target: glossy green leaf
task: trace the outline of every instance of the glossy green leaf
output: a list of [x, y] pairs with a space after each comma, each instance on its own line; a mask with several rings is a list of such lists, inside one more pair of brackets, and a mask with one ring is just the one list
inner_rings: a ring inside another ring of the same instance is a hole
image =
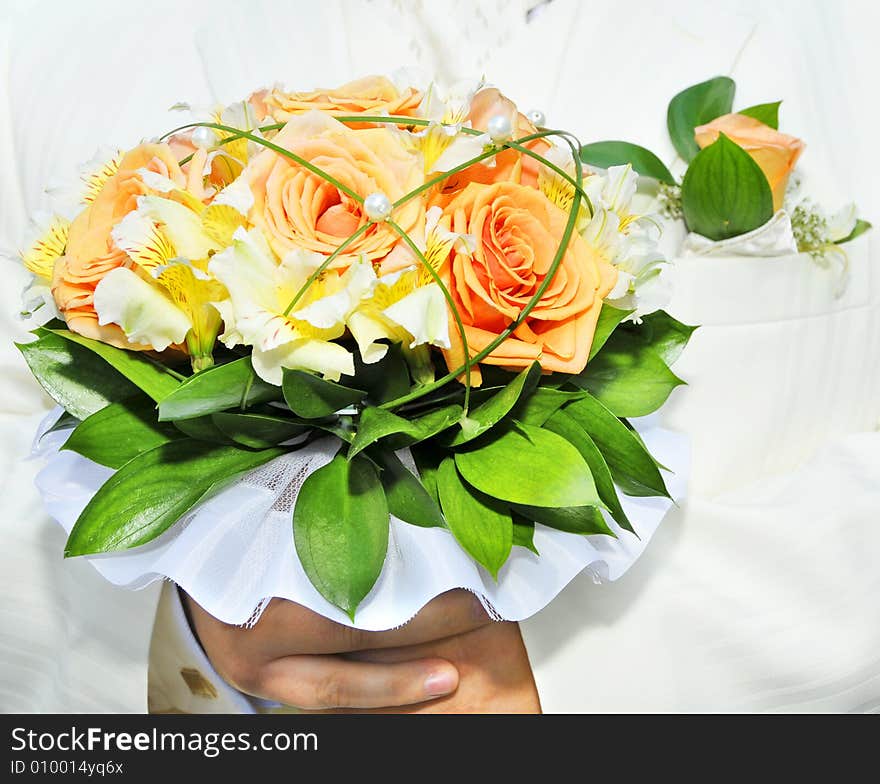
[[384, 409], [371, 407], [364, 409], [360, 417], [356, 434], [350, 448], [349, 457], [353, 457], [381, 439], [394, 436], [391, 448], [396, 450], [430, 438], [447, 429], [460, 420], [462, 409], [460, 405], [449, 405], [413, 419], [407, 419]]
[[642, 323], [637, 325], [627, 325], [627, 332], [640, 342], [655, 352], [668, 365], [672, 365], [679, 357], [689, 341], [693, 333], [698, 327], [684, 324], [664, 311], [657, 311], [642, 317]]
[[309, 423], [299, 422], [281, 417], [262, 414], [219, 412], [211, 415], [211, 420], [221, 433], [235, 443], [254, 449], [270, 448], [310, 431], [313, 426]]
[[192, 508], [231, 479], [284, 453], [283, 449], [254, 451], [184, 439], [163, 444], [132, 459], [107, 480], [84, 509], [70, 533], [64, 556], [75, 556], [124, 550], [150, 542], [170, 527]]
[[283, 373], [283, 394], [288, 406], [297, 416], [307, 419], [327, 417], [358, 402], [364, 398], [366, 391], [352, 388], [326, 380], [305, 371], [285, 369]]
[[613, 332], [624, 319], [634, 311], [619, 309], [612, 306], [607, 303], [603, 303], [599, 315], [593, 337], [589, 358], [592, 359], [599, 351]]
[[282, 400], [281, 389], [260, 379], [253, 370], [249, 356], [228, 363], [214, 366], [191, 376], [160, 402], [159, 417], [162, 421], [192, 419], [231, 409], [242, 411], [257, 403]]
[[171, 424], [187, 437], [216, 444], [232, 445], [235, 442], [218, 428], [210, 414], [205, 416], [189, 419], [174, 420]]
[[45, 332], [37, 340], [27, 343], [16, 344], [36, 380], [49, 396], [70, 414], [78, 419], [83, 420], [108, 405], [140, 394], [140, 390], [123, 376], [108, 367], [104, 361], [87, 349], [50, 332]]
[[437, 473], [440, 464], [446, 455], [444, 451], [431, 444], [423, 443], [412, 445], [411, 452], [417, 468], [422, 485], [434, 501], [439, 504], [439, 496], [437, 488]]
[[766, 103], [756, 105], [737, 111], [738, 114], [751, 117], [774, 129], [778, 129], [779, 125], [779, 121], [778, 117], [781, 100], [776, 102]]
[[580, 150], [581, 160], [585, 163], [605, 169], [614, 166], [630, 164], [635, 172], [642, 176], [651, 178], [670, 184], [675, 184], [675, 179], [664, 163], [651, 151], [639, 145], [623, 141], [610, 140], [596, 142], [582, 146]]
[[513, 538], [513, 525], [510, 513], [504, 504], [477, 491], [463, 482], [452, 458], [446, 458], [440, 465], [437, 476], [438, 489], [443, 512], [449, 529], [461, 546], [497, 580], [498, 573], [510, 554]]
[[549, 527], [569, 533], [585, 535], [607, 535], [615, 537], [614, 532], [610, 529], [601, 512], [596, 506], [571, 507], [563, 508], [531, 507], [524, 505], [516, 505], [515, 510], [525, 518]]
[[179, 386], [180, 382], [171, 371], [142, 352], [123, 350], [102, 342], [85, 337], [65, 329], [50, 330], [55, 334], [88, 350], [99, 357], [157, 402], [162, 400]]
[[135, 457], [160, 445], [184, 437], [173, 425], [159, 423], [156, 418], [155, 402], [138, 397], [106, 406], [85, 419], [74, 430], [61, 448], [78, 453], [95, 462], [115, 469], [119, 468]]
[[767, 223], [773, 215], [772, 193], [766, 177], [758, 165], [748, 153], [721, 133], [715, 142], [699, 152], [688, 168], [682, 183], [682, 210], [689, 230], [716, 242], [747, 233]]
[[343, 610], [354, 620], [356, 609], [372, 589], [381, 572], [386, 555], [389, 533], [389, 511], [384, 492], [376, 470], [372, 463], [362, 456], [349, 461], [339, 454], [328, 464], [310, 474], [304, 482], [297, 499], [293, 514], [293, 527], [296, 550], [305, 572], [316, 589], [330, 602]]
[[852, 232], [845, 238], [837, 241], [838, 245], [850, 242], [867, 231], [872, 228], [872, 224], [867, 221], [859, 219], [857, 220]]
[[589, 467], [601, 502], [620, 526], [634, 533], [634, 530], [620, 503], [610, 470], [599, 448], [584, 428], [563, 410], [554, 414], [545, 424], [545, 428], [565, 438], [576, 447]]
[[589, 392], [619, 417], [643, 416], [658, 410], [666, 401], [673, 389], [683, 383], [652, 348], [627, 332], [620, 331], [611, 336], [601, 351], [591, 360], [581, 375], [572, 377], [572, 383]]
[[476, 449], [459, 452], [455, 455], [456, 466], [466, 481], [474, 487], [489, 496], [514, 503], [553, 507], [594, 505], [600, 501], [588, 467], [576, 448], [563, 438], [547, 430], [532, 426], [518, 424]]
[[536, 555], [541, 555], [534, 543], [535, 524], [512, 510], [513, 534], [512, 542], [513, 546], [518, 546], [526, 548]]
[[537, 361], [520, 373], [496, 394], [472, 410], [460, 422], [461, 428], [446, 443], [452, 447], [460, 446], [486, 433], [507, 416], [521, 398], [526, 397], [534, 391], [541, 377], [541, 366]]
[[560, 390], [555, 388], [539, 387], [532, 395], [525, 399], [520, 401], [511, 413], [511, 418], [528, 425], [541, 426], [558, 410], [563, 406], [573, 401], [584, 397], [585, 393]]
[[431, 496], [422, 483], [400, 460], [395, 453], [389, 450], [377, 449], [370, 453], [370, 457], [382, 468], [381, 479], [390, 513], [397, 518], [414, 525], [422, 527], [444, 527], [445, 523], [437, 500]]
[[735, 82], [728, 77], [720, 76], [689, 87], [677, 94], [670, 102], [667, 114], [667, 126], [672, 143], [681, 157], [687, 162], [692, 161], [699, 151], [694, 135], [695, 128], [731, 112], [735, 91]]
[[601, 452], [616, 483], [627, 494], [637, 496], [669, 496], [663, 479], [653, 458], [637, 437], [610, 411], [591, 395], [565, 406], [564, 412], [578, 423], [590, 436]]

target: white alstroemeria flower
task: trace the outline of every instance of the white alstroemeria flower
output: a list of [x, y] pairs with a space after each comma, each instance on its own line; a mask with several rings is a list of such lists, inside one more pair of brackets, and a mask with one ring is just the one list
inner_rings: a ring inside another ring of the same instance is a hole
[[252, 362], [256, 373], [265, 381], [277, 385], [282, 384], [283, 368], [306, 370], [321, 373], [326, 379], [337, 380], [342, 376], [355, 373], [352, 353], [334, 341], [345, 333], [346, 323], [337, 321], [321, 328], [296, 315], [304, 313], [325, 325], [332, 321], [332, 306], [311, 308], [314, 303], [339, 293], [355, 276], [346, 279], [335, 270], [328, 270], [304, 291], [295, 314], [285, 312], [324, 258], [319, 254], [295, 249], [278, 264], [259, 230], [247, 231], [240, 229], [235, 232], [232, 246], [213, 257], [208, 266], [209, 272], [226, 286], [230, 296], [214, 303], [223, 318], [225, 331], [220, 339], [229, 347], [242, 344], [253, 347]]
[[632, 201], [637, 189], [638, 181], [638, 175], [629, 163], [625, 165], [609, 167], [604, 174], [593, 174], [585, 179], [584, 187], [594, 206], [601, 204], [620, 217], [622, 231], [629, 222], [637, 217], [631, 214]]
[[[538, 167], [537, 183], [538, 187], [547, 198], [566, 212], [570, 210], [574, 199], [575, 191], [573, 184], [561, 176], [558, 172], [541, 162]], [[553, 144], [544, 154], [544, 158], [574, 179], [577, 172], [571, 149]], [[586, 201], [581, 201], [576, 229], [579, 233], [585, 231], [590, 220], [590, 213]], [[584, 180], [584, 187], [586, 191], [587, 178], [585, 173]]]
[[171, 345], [183, 343], [192, 326], [192, 321], [184, 311], [160, 288], [128, 268], [123, 267], [110, 271], [97, 286], [94, 295], [94, 306], [101, 325], [116, 324], [122, 329], [131, 343], [150, 346], [157, 351], [163, 351]]
[[432, 81], [423, 91], [423, 98], [416, 112], [416, 116], [430, 121], [430, 125], [418, 131], [407, 133], [409, 144], [422, 154], [425, 174], [448, 171], [481, 154], [491, 142], [488, 134], [469, 134], [462, 131], [470, 112], [473, 97], [483, 85], [482, 80], [475, 82], [470, 80], [457, 82], [448, 87], [443, 87]]
[[[259, 143], [243, 138], [228, 142], [224, 144], [223, 140], [232, 137], [230, 133], [202, 126], [191, 129], [193, 143], [208, 151], [205, 164], [208, 171], [212, 170], [213, 163], [217, 160], [217, 169], [224, 184], [230, 184], [236, 179], [250, 159], [263, 148]], [[219, 104], [211, 106], [192, 106], [186, 103], [175, 104], [171, 109], [189, 111], [193, 122], [213, 123], [248, 132], [255, 136], [262, 136], [253, 108], [248, 101], [240, 101], [226, 106]]]
[[[244, 214], [237, 209], [249, 206], [233, 185], [221, 192], [208, 207], [175, 186], [161, 191], [169, 196], [149, 195], [138, 197], [138, 206], [115, 226], [111, 234], [114, 243], [127, 254], [136, 269], [128, 275], [117, 275], [108, 283], [106, 277], [96, 288], [95, 307], [101, 324], [117, 323], [132, 342], [150, 345], [160, 351], [172, 343], [186, 343], [195, 369], [211, 365], [211, 352], [221, 321], [219, 311], [210, 303], [225, 298], [225, 287], [207, 273], [208, 260], [214, 253], [231, 244], [233, 232], [246, 222]], [[180, 336], [184, 322], [188, 325]]]
[[[40, 311], [41, 319], [45, 321], [58, 316], [58, 310], [51, 292], [51, 284], [56, 261], [65, 254], [71, 222], [58, 214], [46, 212], [37, 212], [32, 217], [16, 259], [31, 273], [32, 278], [22, 293], [22, 316], [28, 316]], [[3, 254], [3, 256], [15, 261], [15, 254]]]
[[658, 245], [659, 223], [653, 216], [631, 213], [638, 177], [630, 165], [610, 167], [605, 174], [594, 174], [587, 178], [584, 186], [593, 203], [594, 214], [582, 231], [582, 236], [593, 249], [618, 269], [618, 277], [615, 287], [606, 297], [606, 301], [618, 308], [633, 311], [627, 319], [638, 323], [642, 317], [665, 306], [670, 298], [669, 278], [663, 274], [668, 262]]
[[614, 289], [605, 297], [610, 304], [618, 308], [634, 311], [627, 319], [639, 323], [643, 316], [663, 308], [668, 304], [671, 294], [669, 279], [664, 273], [668, 266], [667, 259], [660, 250], [656, 238], [649, 229], [638, 229], [630, 232], [619, 244], [613, 262], [618, 270], [618, 279]]
[[79, 167], [76, 179], [53, 182], [46, 190], [51, 200], [53, 212], [71, 221], [86, 206], [92, 203], [109, 178], [116, 173], [124, 153], [119, 148], [101, 147], [91, 159]]

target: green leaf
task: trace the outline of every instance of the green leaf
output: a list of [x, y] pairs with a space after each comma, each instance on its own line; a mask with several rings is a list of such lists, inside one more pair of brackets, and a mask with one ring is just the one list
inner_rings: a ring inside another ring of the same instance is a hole
[[534, 522], [530, 521], [513, 511], [512, 513], [513, 531], [513, 535], [512, 542], [513, 546], [518, 546], [526, 548], [536, 555], [540, 555], [533, 541], [535, 527]]
[[364, 409], [360, 417], [357, 432], [351, 444], [349, 458], [353, 457], [380, 439], [395, 435], [392, 445], [394, 450], [428, 439], [448, 428], [460, 420], [462, 412], [461, 406], [454, 404], [436, 410], [415, 419], [406, 419], [384, 409], [371, 407]]
[[739, 110], [738, 114], [751, 117], [774, 129], [778, 129], [779, 125], [778, 116], [781, 100], [776, 102], [766, 103], [755, 105], [745, 109]]
[[692, 86], [678, 93], [670, 102], [667, 114], [667, 126], [673, 144], [680, 156], [687, 162], [692, 161], [699, 151], [694, 135], [695, 128], [731, 112], [735, 90], [735, 83], [731, 78], [720, 76]]
[[624, 141], [609, 140], [596, 142], [582, 146], [580, 150], [581, 160], [585, 163], [606, 169], [612, 166], [630, 164], [635, 172], [642, 176], [651, 178], [670, 184], [675, 184], [675, 179], [664, 163], [651, 151], [638, 145]]
[[230, 409], [243, 410], [257, 403], [280, 400], [282, 396], [280, 387], [269, 384], [258, 377], [252, 367], [250, 357], [243, 357], [228, 363], [214, 366], [195, 374], [184, 381], [170, 394], [159, 402], [159, 417], [161, 421], [191, 419]]
[[183, 437], [175, 427], [157, 422], [155, 402], [139, 398], [132, 399], [108, 405], [83, 420], [73, 431], [61, 449], [75, 452], [97, 463], [117, 469], [142, 453], [168, 442]]
[[571, 378], [572, 383], [589, 392], [600, 401], [618, 417], [643, 416], [654, 412], [664, 404], [672, 390], [684, 382], [675, 375], [655, 351], [630, 333], [621, 331], [614, 334], [581, 374]]
[[445, 452], [430, 444], [423, 443], [412, 445], [411, 452], [417, 468], [422, 485], [434, 501], [439, 505], [439, 496], [437, 488], [437, 473], [440, 464], [445, 456]]
[[566, 406], [562, 411], [577, 422], [590, 436], [601, 452], [617, 485], [627, 494], [637, 496], [669, 496], [663, 479], [653, 458], [637, 437], [610, 411], [591, 395]]
[[181, 440], [163, 444], [139, 455], [120, 468], [98, 491], [80, 515], [69, 536], [65, 550], [66, 557], [130, 549], [153, 540], [170, 527], [199, 502], [234, 477], [258, 466], [284, 453], [283, 449], [252, 451], [191, 440]]
[[595, 505], [600, 501], [588, 467], [576, 448], [563, 438], [547, 430], [532, 426], [518, 424], [477, 449], [459, 452], [455, 456], [456, 466], [466, 481], [474, 487], [489, 496], [514, 503], [551, 507]]
[[68, 430], [71, 430], [80, 424], [81, 420], [66, 411], [62, 411], [62, 413], [52, 426], [47, 429], [42, 436], [48, 435], [49, 433]]
[[682, 183], [682, 210], [689, 230], [716, 242], [747, 233], [767, 223], [773, 215], [772, 193], [766, 177], [758, 165], [749, 154], [722, 133], [714, 143], [700, 151], [689, 166]]
[[198, 418], [176, 420], [172, 422], [173, 426], [188, 437], [201, 441], [217, 444], [231, 445], [235, 442], [218, 428], [209, 414]]
[[858, 219], [852, 232], [845, 238], [837, 241], [836, 244], [840, 245], [851, 241], [872, 228], [872, 224], [867, 221]]
[[371, 452], [370, 457], [382, 467], [381, 479], [390, 513], [394, 516], [408, 523], [422, 527], [445, 527], [445, 523], [437, 500], [430, 495], [421, 482], [399, 459], [391, 450], [376, 449]]
[[689, 341], [693, 333], [698, 327], [684, 324], [664, 311], [657, 311], [642, 317], [642, 323], [638, 325], [626, 325], [627, 332], [655, 352], [668, 365], [672, 365], [679, 357]]
[[456, 464], [451, 457], [443, 460], [438, 470], [437, 478], [439, 494], [444, 515], [449, 529], [461, 546], [497, 580], [498, 572], [509, 556], [513, 540], [513, 525], [511, 517], [504, 504], [469, 487], [463, 482], [456, 468]]
[[623, 320], [633, 312], [632, 310], [626, 310], [620, 309], [603, 302], [599, 315], [595, 329], [589, 357], [590, 360], [596, 355], [614, 331]]
[[469, 412], [467, 417], [461, 419], [461, 429], [450, 438], [447, 443], [452, 448], [473, 440], [487, 432], [497, 424], [512, 410], [519, 400], [534, 391], [541, 377], [541, 363], [535, 362], [522, 371], [499, 392]]
[[365, 391], [351, 388], [326, 380], [305, 371], [285, 369], [283, 373], [283, 394], [288, 406], [296, 415], [306, 419], [313, 419], [329, 416], [360, 401], [366, 395]]
[[545, 424], [545, 428], [565, 438], [576, 447], [589, 467], [601, 502], [620, 526], [631, 532], [635, 532], [620, 503], [608, 465], [596, 444], [583, 427], [564, 411], [560, 411], [552, 416]]
[[356, 609], [372, 589], [381, 572], [386, 555], [389, 533], [389, 510], [379, 477], [373, 464], [363, 456], [350, 460], [338, 454], [331, 462], [309, 475], [299, 492], [293, 514], [293, 527], [296, 550], [305, 572], [316, 589], [330, 602], [343, 610], [354, 620]]
[[566, 391], [544, 387], [540, 387], [529, 397], [519, 402], [511, 414], [511, 418], [528, 425], [541, 426], [558, 410], [567, 403], [583, 398], [586, 393]]
[[121, 401], [139, 394], [139, 389], [124, 377], [108, 368], [105, 362], [88, 350], [50, 332], [45, 332], [37, 340], [27, 343], [15, 344], [22, 354], [29, 368], [39, 384], [52, 399], [77, 419], [83, 420], [111, 403]]
[[180, 382], [170, 370], [141, 352], [123, 350], [96, 340], [84, 337], [66, 329], [50, 330], [66, 340], [82, 346], [92, 352], [110, 365], [154, 400], [159, 402], [177, 388]]
[[518, 505], [513, 508], [524, 517], [537, 523], [565, 532], [584, 535], [607, 535], [617, 538], [607, 524], [600, 510], [595, 506], [570, 507], [564, 508], [531, 507], [524, 505]]
[[211, 415], [211, 421], [225, 437], [238, 444], [255, 449], [269, 448], [312, 430], [311, 424], [275, 416], [250, 413], [246, 414], [238, 413], [219, 412]]
[[407, 363], [401, 345], [396, 343], [390, 345], [387, 354], [378, 362], [367, 364], [362, 361], [359, 352], [354, 352], [355, 376], [344, 376], [342, 380], [346, 385], [353, 384], [366, 391], [367, 402], [377, 405], [402, 397], [410, 391], [410, 377]]

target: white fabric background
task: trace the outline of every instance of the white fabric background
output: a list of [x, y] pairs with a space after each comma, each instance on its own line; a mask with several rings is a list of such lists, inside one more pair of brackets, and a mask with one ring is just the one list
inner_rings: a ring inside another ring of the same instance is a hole
[[[365, 72], [386, 71], [414, 61], [447, 77], [483, 71], [525, 106], [542, 108], [552, 123], [576, 130], [584, 139], [633, 138], [672, 160], [664, 125], [666, 103], [675, 90], [716, 73], [732, 72], [739, 82], [738, 107], [784, 97], [784, 128], [808, 140], [803, 166], [817, 195], [831, 206], [851, 197], [868, 217], [879, 217], [873, 129], [880, 127], [876, 94], [878, 12], [873, 2], [699, 2], [603, 4], [556, 0], [524, 25], [525, 3], [326, 0], [322, 2], [118, 2], [87, 0], [73, 4], [0, 0], [0, 243], [14, 246], [27, 213], [40, 204], [43, 185], [89, 157], [99, 142], [129, 145], [170, 125], [162, 111], [176, 101], [232, 100], [263, 81], [280, 78], [297, 85], [335, 84]], [[808, 709], [880, 711], [880, 645], [877, 502], [880, 445], [876, 434], [860, 434], [822, 445], [790, 472], [712, 500], [695, 498], [664, 523], [649, 550], [622, 582], [598, 587], [585, 578], [574, 581], [549, 609], [522, 626], [547, 710]], [[143, 710], [148, 629], [139, 620], [155, 602], [154, 595], [114, 591], [82, 564], [60, 560], [63, 535], [42, 513], [31, 483], [36, 466], [21, 461], [46, 403], [6, 337], [23, 337], [14, 317], [21, 277], [5, 266], [6, 283], [0, 290], [0, 440], [3, 444], [2, 585], [0, 589], [0, 710]], [[863, 331], [854, 329], [851, 340], [870, 346]], [[871, 257], [877, 259], [877, 232], [870, 237]]]

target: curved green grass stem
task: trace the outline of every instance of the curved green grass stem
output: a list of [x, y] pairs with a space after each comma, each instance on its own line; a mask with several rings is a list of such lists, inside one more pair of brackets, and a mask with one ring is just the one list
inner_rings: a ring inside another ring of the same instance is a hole
[[[439, 275], [406, 231], [395, 222], [388, 218], [387, 223], [394, 229], [417, 257], [424, 268], [431, 276], [436, 284], [440, 287], [457, 327], [461, 339], [466, 363], [470, 357], [466, 332], [460, 314], [451, 294]], [[471, 387], [470, 374], [469, 372], [465, 374], [465, 394], [463, 408], [463, 417], [468, 415]]]

